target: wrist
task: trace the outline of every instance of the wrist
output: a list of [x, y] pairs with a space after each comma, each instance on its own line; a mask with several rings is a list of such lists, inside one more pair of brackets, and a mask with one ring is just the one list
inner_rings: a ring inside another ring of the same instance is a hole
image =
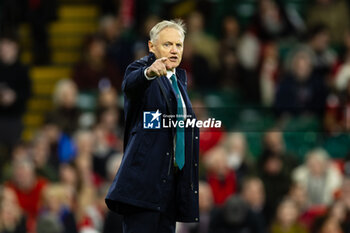
[[147, 77], [151, 77], [149, 70], [149, 68], [146, 68], [145, 73], [147, 76]]
[[147, 80], [151, 80], [155, 78], [155, 76], [150, 76], [148, 73], [148, 69], [150, 68], [146, 68], [144, 71], [144, 76], [145, 76]]

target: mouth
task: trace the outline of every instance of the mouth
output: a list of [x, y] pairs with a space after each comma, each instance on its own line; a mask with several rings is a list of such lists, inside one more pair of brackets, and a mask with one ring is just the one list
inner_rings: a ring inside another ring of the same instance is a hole
[[176, 56], [170, 56], [169, 59], [171, 62], [177, 62], [178, 61], [178, 57]]

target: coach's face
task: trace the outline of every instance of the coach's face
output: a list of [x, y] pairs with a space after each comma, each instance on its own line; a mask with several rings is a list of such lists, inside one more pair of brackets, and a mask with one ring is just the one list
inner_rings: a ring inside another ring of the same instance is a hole
[[182, 58], [183, 50], [183, 39], [184, 39], [181, 34], [177, 29], [168, 27], [170, 28], [165, 28], [158, 34], [158, 38], [156, 38], [156, 40], [153, 44], [150, 40], [149, 43], [149, 50], [154, 53], [157, 59], [160, 58], [165, 57], [168, 59], [165, 63], [168, 69], [172, 70], [173, 69], [179, 66], [180, 63]]

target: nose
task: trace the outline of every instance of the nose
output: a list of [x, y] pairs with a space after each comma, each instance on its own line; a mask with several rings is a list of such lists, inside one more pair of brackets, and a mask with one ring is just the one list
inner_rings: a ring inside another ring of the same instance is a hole
[[175, 54], [179, 53], [178, 52], [178, 49], [176, 45], [173, 45], [171, 48], [170, 53]]

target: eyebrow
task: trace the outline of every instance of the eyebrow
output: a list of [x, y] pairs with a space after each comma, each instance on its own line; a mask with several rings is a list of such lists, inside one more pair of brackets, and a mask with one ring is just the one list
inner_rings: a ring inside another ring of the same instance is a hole
[[163, 42], [163, 44], [167, 44], [168, 43], [172, 44], [181, 45], [184, 43], [180, 42], [176, 42], [167, 41]]

